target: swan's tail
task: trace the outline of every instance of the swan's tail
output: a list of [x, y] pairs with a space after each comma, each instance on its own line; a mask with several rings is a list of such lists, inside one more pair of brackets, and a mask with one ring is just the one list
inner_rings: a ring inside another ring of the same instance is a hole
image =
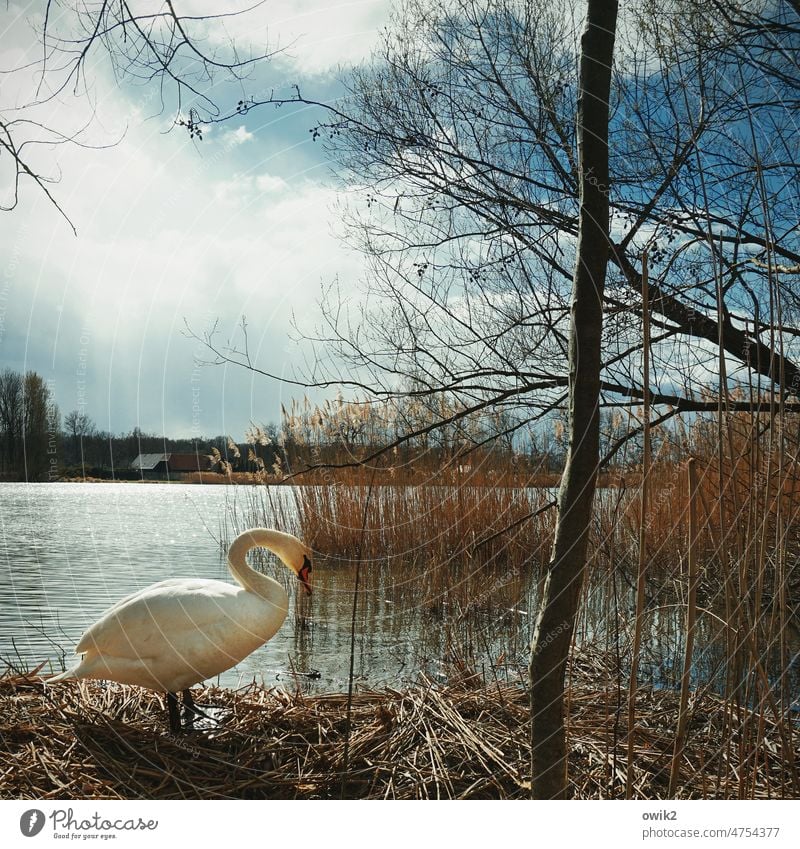
[[78, 665], [52, 677], [46, 679], [47, 684], [57, 683], [76, 677], [76, 673], [79, 665]]

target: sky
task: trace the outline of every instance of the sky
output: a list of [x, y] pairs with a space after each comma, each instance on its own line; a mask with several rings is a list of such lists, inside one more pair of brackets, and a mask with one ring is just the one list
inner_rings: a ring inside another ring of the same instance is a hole
[[[240, 440], [249, 423], [279, 421], [280, 407], [299, 391], [236, 367], [196, 364], [210, 355], [185, 329], [201, 335], [217, 323], [217, 341], [235, 340], [244, 315], [254, 363], [272, 373], [289, 375], [313, 353], [301, 336], [320, 325], [318, 303], [322, 285], [336, 277], [346, 285], [361, 275], [361, 259], [336, 237], [336, 178], [309, 130], [321, 116], [298, 108], [262, 108], [207, 130], [201, 142], [172, 127], [173, 112], [160, 112], [157, 88], [116, 78], [105, 54], [98, 50], [87, 77], [89, 95], [67, 91], [31, 112], [12, 112], [32, 99], [39, 78], [26, 66], [38, 58], [41, 48], [34, 32], [39, 4], [10, 5], [0, 22], [0, 70], [0, 100], [5, 118], [29, 115], [68, 134], [80, 129], [85, 146], [47, 144], [34, 149], [34, 163], [56, 181], [49, 187], [78, 234], [31, 181], [22, 184], [18, 208], [0, 214], [0, 368], [38, 371], [48, 382], [63, 416], [75, 408], [87, 413], [101, 431], [126, 432], [134, 428], [174, 437], [228, 434]], [[366, 59], [390, 16], [389, 0], [331, 3], [320, 0], [268, 2], [208, 30], [206, 44], [233, 37], [240, 47], [267, 44], [287, 51], [259, 65], [246, 86], [255, 96], [299, 82], [307, 95], [324, 100], [340, 95], [341, 67]], [[185, 0], [175, 7], [192, 15], [220, 7], [220, 2]], [[235, 104], [237, 88], [221, 88], [221, 100]], [[7, 202], [8, 175], [0, 164], [0, 182]]]

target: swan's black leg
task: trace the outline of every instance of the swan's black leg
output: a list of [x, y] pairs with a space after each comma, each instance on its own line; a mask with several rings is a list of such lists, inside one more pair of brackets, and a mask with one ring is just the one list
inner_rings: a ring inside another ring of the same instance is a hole
[[176, 694], [172, 692], [167, 692], [167, 703], [169, 719], [170, 731], [173, 733], [179, 733], [182, 729], [178, 702]]
[[191, 693], [190, 689], [185, 689], [183, 692], [183, 701], [185, 709], [186, 724], [189, 726], [193, 725], [194, 720], [200, 715], [200, 711], [197, 709]]

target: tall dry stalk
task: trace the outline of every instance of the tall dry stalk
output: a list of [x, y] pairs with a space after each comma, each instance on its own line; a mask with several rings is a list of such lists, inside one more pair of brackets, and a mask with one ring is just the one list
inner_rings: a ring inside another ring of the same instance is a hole
[[684, 657], [679, 704], [678, 720], [671, 768], [668, 795], [673, 799], [677, 791], [680, 772], [680, 766], [685, 744], [688, 719], [688, 702], [695, 637], [697, 608], [696, 603], [698, 578], [697, 553], [698, 520], [697, 515], [697, 479], [696, 462], [694, 458], [689, 458], [687, 468], [689, 487], [689, 536], [688, 559], [688, 578]]
[[[346, 708], [345, 734], [341, 788], [341, 798], [345, 798], [346, 783], [350, 768], [350, 747], [352, 724], [352, 709], [354, 678], [355, 648], [355, 635], [360, 585], [360, 577], [362, 557], [359, 549], [356, 561], [356, 567], [354, 587], [350, 636], [350, 650], [347, 699]], [[363, 513], [360, 549], [362, 544], [366, 530], [370, 504], [373, 487], [371, 483], [368, 489]]]
[[638, 542], [638, 562], [635, 617], [628, 700], [626, 798], [631, 798], [633, 790], [633, 763], [636, 697], [638, 682], [638, 668], [642, 634], [645, 603], [647, 555], [648, 490], [651, 459], [650, 424], [649, 357], [650, 341], [648, 271], [647, 251], [642, 254], [642, 318], [643, 340], [643, 438], [642, 477], [640, 491], [640, 512]]

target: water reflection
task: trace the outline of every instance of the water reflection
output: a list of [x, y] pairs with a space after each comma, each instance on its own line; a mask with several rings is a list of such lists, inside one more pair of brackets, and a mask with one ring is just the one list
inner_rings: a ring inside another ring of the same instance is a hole
[[[0, 484], [0, 551], [3, 566], [0, 578], [0, 657], [6, 662], [27, 668], [48, 660], [54, 672], [70, 661], [77, 638], [102, 611], [128, 593], [169, 577], [200, 577], [230, 580], [219, 546], [222, 524], [228, 526], [244, 500], [233, 487], [151, 484]], [[510, 575], [497, 566], [454, 575], [450, 585], [441, 584], [441, 574], [414, 564], [399, 566], [383, 562], [362, 565], [352, 641], [355, 679], [363, 684], [398, 686], [417, 677], [421, 668], [436, 679], [468, 672], [514, 678], [524, 669], [537, 601], [536, 583], [527, 576]], [[269, 686], [336, 691], [346, 690], [350, 663], [355, 566], [317, 559], [313, 600], [295, 592], [291, 575], [273, 563], [274, 574], [292, 587], [293, 601], [286, 624], [275, 638], [217, 681], [224, 686], [239, 686], [254, 681]], [[589, 582], [576, 637], [579, 645], [596, 646], [605, 657], [616, 658], [621, 675], [626, 671], [633, 603], [630, 584], [608, 575], [597, 575]], [[642, 678], [660, 686], [678, 686], [683, 659], [683, 612], [677, 604], [650, 605], [641, 665]], [[715, 615], [700, 613], [692, 682], [722, 688], [725, 682], [725, 634]], [[764, 660], [775, 682], [785, 667], [787, 692], [798, 695], [800, 633], [788, 628], [787, 653], [782, 662], [776, 648]], [[292, 504], [290, 489], [278, 489], [270, 495]]]

